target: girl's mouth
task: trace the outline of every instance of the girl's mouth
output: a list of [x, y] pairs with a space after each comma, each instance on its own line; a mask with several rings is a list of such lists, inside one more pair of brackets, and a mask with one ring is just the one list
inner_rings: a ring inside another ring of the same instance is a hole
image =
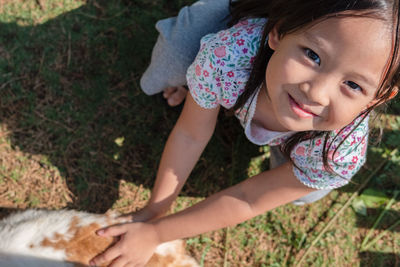
[[313, 113], [302, 108], [294, 99], [290, 94], [288, 94], [290, 106], [293, 112], [297, 115], [302, 118], [309, 118], [316, 117], [317, 115]]

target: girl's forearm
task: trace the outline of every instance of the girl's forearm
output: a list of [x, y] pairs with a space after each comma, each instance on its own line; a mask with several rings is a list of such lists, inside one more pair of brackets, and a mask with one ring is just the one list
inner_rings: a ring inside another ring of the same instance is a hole
[[149, 205], [160, 213], [166, 212], [179, 193], [201, 154], [208, 142], [208, 140], [195, 140], [189, 135], [183, 132], [179, 127], [175, 127], [169, 137], [163, 152], [155, 183]]
[[219, 108], [211, 109], [200, 108], [188, 92], [182, 112], [168, 139], [163, 153], [152, 194], [148, 207], [153, 210], [156, 216], [161, 215], [166, 212], [179, 193], [182, 187], [205, 147], [210, 139], [214, 131], [218, 114]]
[[313, 190], [302, 185], [294, 176], [291, 170], [291, 166], [289, 163], [276, 169], [260, 174], [232, 187], [218, 193], [197, 204], [183, 211], [154, 221], [153, 224], [161, 242], [164, 242], [180, 238], [184, 238], [194, 236], [206, 232], [234, 225], [249, 219], [281, 205], [285, 204], [309, 193]]
[[222, 228], [233, 225], [250, 218], [252, 214], [251, 209], [244, 201], [233, 196], [226, 195], [221, 192], [193, 206], [178, 213], [165, 217], [163, 217], [153, 222], [155, 229], [161, 243], [177, 239], [191, 237], [206, 232]]

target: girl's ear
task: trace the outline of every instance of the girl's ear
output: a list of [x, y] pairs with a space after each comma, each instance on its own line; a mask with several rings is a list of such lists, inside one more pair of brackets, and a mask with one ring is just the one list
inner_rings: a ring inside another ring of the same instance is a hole
[[280, 41], [280, 37], [278, 31], [277, 26], [276, 24], [270, 32], [269, 31], [268, 38], [268, 44], [271, 49], [275, 51], [278, 46]]

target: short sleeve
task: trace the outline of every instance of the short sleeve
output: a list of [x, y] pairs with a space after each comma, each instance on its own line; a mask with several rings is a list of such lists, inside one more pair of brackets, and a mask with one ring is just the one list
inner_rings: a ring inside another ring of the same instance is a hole
[[264, 19], [248, 19], [240, 22], [231, 28], [219, 32], [215, 34], [209, 34], [202, 38], [199, 52], [194, 61], [188, 69], [186, 77], [189, 90], [193, 98], [201, 107], [211, 109], [220, 105], [228, 109], [235, 104], [237, 99], [244, 90], [245, 86], [250, 74], [251, 66], [258, 49], [261, 37], [262, 26], [266, 23]]
[[360, 116], [352, 123], [344, 128], [342, 132], [338, 131], [334, 131], [331, 133], [327, 143], [332, 145], [328, 151], [328, 163], [332, 171], [326, 169], [322, 160], [322, 154], [325, 137], [320, 137], [302, 142], [295, 146], [291, 153], [291, 158], [296, 166], [293, 166], [293, 171], [296, 177], [305, 185], [316, 189], [333, 189], [346, 185], [366, 161], [366, 153], [368, 141], [368, 116], [363, 120]]

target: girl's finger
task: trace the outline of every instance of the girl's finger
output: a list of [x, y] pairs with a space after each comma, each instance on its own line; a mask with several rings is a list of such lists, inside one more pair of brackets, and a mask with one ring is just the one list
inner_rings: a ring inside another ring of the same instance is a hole
[[127, 260], [123, 257], [121, 256], [119, 257], [114, 260], [113, 261], [108, 267], [122, 267], [126, 266], [126, 264]]
[[112, 226], [98, 230], [96, 233], [101, 236], [107, 237], [108, 236], [118, 236], [124, 234], [126, 231], [126, 226], [122, 224], [120, 225], [118, 225]]
[[124, 267], [134, 267], [135, 265], [131, 262], [129, 262], [125, 264]]
[[97, 266], [103, 264], [107, 262], [110, 262], [120, 256], [120, 254], [119, 243], [118, 243], [111, 247], [101, 254], [97, 256], [90, 261], [90, 265], [93, 266]]

